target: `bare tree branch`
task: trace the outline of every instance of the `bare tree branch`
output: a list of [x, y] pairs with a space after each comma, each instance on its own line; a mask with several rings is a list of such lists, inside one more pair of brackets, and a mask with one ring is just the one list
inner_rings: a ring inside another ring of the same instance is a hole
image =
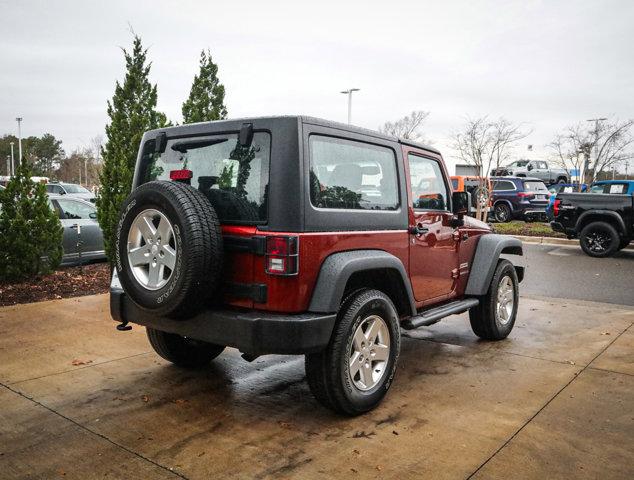
[[420, 129], [429, 115], [429, 112], [420, 110], [418, 111], [414, 111], [409, 115], [402, 118], [394, 122], [386, 122], [383, 126], [379, 127], [379, 131], [382, 133], [400, 138], [420, 141], [424, 141], [424, 137]]

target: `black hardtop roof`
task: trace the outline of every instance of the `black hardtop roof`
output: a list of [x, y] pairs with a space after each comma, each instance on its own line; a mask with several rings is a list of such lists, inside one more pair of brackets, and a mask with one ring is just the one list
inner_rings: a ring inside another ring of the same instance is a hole
[[145, 133], [151, 134], [161, 132], [172, 133], [178, 135], [184, 135], [189, 130], [206, 124], [241, 123], [258, 120], [263, 121], [279, 119], [296, 119], [302, 123], [327, 127], [358, 134], [370, 136], [375, 138], [399, 142], [402, 144], [419, 148], [438, 154], [441, 154], [437, 149], [408, 139], [399, 138], [381, 133], [377, 131], [356, 126], [308, 116], [296, 115], [281, 115], [277, 116], [247, 117], [226, 119], [208, 122], [201, 122], [157, 129]]

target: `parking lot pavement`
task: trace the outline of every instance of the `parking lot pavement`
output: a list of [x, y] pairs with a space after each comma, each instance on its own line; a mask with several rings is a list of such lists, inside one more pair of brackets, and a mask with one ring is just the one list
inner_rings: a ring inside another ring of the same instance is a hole
[[[524, 294], [547, 296], [557, 298], [569, 298], [634, 306], [634, 295], [632, 285], [631, 273], [634, 269], [634, 251], [624, 250], [609, 258], [593, 258], [586, 255], [578, 245], [570, 246], [524, 244], [524, 256], [519, 261], [528, 267], [527, 275], [521, 289]], [[514, 262], [518, 261], [517, 257], [513, 257]]]
[[305, 382], [302, 357], [264, 356], [249, 364], [241, 359], [238, 352], [230, 348], [204, 371], [182, 371], [151, 353], [142, 329], [136, 326], [131, 332], [117, 332], [107, 314], [107, 296], [93, 296], [0, 309], [0, 468], [3, 478], [210, 478], [327, 478], [348, 475], [352, 478], [585, 478], [633, 478], [634, 469], [634, 310], [628, 307], [548, 298], [522, 298], [517, 327], [506, 341], [496, 343], [480, 342], [470, 332], [466, 315], [454, 316], [428, 329], [406, 333], [395, 383], [382, 405], [371, 413], [352, 419], [337, 416], [317, 405]]

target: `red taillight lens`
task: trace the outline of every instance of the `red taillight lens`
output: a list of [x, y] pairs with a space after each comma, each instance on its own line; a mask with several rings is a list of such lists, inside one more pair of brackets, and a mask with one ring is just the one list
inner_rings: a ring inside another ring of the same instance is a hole
[[191, 170], [185, 169], [181, 169], [179, 170], [171, 170], [170, 173], [170, 179], [173, 180], [178, 181], [189, 180], [193, 177], [193, 173]]
[[530, 199], [534, 197], [536, 195], [533, 193], [520, 192], [517, 194], [519, 198], [528, 199]]
[[269, 236], [266, 241], [266, 273], [277, 275], [294, 275], [298, 273], [298, 238], [290, 236]]
[[553, 208], [553, 214], [555, 217], [559, 215], [560, 209], [561, 200], [557, 199], [554, 201]]

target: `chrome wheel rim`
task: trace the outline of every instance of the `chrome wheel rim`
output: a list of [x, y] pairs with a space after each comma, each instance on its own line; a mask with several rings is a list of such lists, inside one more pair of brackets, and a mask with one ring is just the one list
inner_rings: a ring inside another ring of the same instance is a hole
[[386, 323], [379, 315], [371, 315], [364, 319], [355, 330], [349, 360], [349, 373], [353, 383], [358, 390], [365, 391], [370, 390], [380, 382], [384, 375], [387, 368], [390, 352], [390, 334]]
[[504, 276], [500, 281], [498, 285], [497, 298], [497, 304], [496, 311], [498, 320], [501, 325], [505, 325], [509, 323], [511, 319], [514, 306], [514, 289], [512, 279], [508, 276]]
[[149, 290], [157, 290], [165, 286], [171, 278], [176, 262], [178, 248], [174, 234], [173, 226], [163, 213], [155, 209], [148, 209], [139, 213], [132, 223], [128, 234], [127, 251], [128, 263], [136, 281], [145, 288]]

